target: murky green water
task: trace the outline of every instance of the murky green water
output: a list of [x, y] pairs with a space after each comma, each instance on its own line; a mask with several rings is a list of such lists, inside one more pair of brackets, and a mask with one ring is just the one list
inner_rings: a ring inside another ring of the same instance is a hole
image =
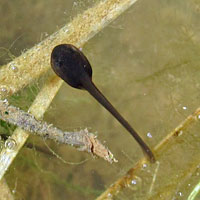
[[[200, 2], [193, 0], [162, 1], [154, 0], [139, 0], [132, 7], [92, 39], [84, 46], [83, 51], [90, 61], [93, 68], [93, 81], [104, 94], [139, 133], [152, 148], [199, 106], [200, 92], [200, 36], [199, 22], [200, 12]], [[72, 148], [50, 142], [47, 143], [55, 152], [65, 160], [77, 164], [66, 164], [57, 158], [37, 151], [24, 148], [13, 164], [6, 176], [10, 188], [15, 190], [16, 199], [94, 199], [99, 195], [111, 184], [126, 173], [143, 155], [140, 148], [125, 129], [103, 108], [86, 92], [74, 89], [64, 83], [43, 119], [64, 130], [70, 131], [87, 128], [92, 132], [98, 132], [98, 138], [105, 143], [120, 162], [111, 165], [100, 159], [94, 159], [89, 155], [78, 152]], [[125, 189], [115, 199], [186, 199], [198, 180], [199, 148], [199, 125], [197, 124], [186, 130], [187, 136], [174, 141], [168, 150], [166, 149], [161, 157], [156, 179], [152, 190], [149, 189], [152, 183], [152, 177], [155, 173], [155, 166], [150, 167], [144, 172], [140, 172], [138, 187]], [[23, 50], [29, 48], [59, 28], [74, 16], [95, 2], [75, 1], [61, 1], [40, 1], [32, 3], [23, 1], [14, 3], [0, 2], [3, 17], [1, 22], [0, 47], [10, 48], [10, 52], [16, 56], [20, 55]], [[1, 64], [5, 63], [11, 58], [4, 50], [0, 50]], [[46, 149], [44, 142], [39, 138], [30, 136], [30, 141]], [[41, 86], [35, 86], [38, 90]], [[86, 160], [81, 164], [77, 163]], [[19, 105], [20, 101], [16, 100]]]

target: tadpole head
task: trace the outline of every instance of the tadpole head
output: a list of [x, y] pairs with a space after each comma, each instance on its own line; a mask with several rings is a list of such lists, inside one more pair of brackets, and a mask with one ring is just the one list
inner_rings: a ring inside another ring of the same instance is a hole
[[54, 48], [51, 54], [51, 66], [54, 71], [57, 75], [71, 86], [75, 88], [83, 89], [83, 81], [87, 79], [88, 81], [88, 77], [89, 77], [91, 81], [92, 75], [92, 70], [91, 66], [89, 62], [82, 52], [77, 48], [74, 46], [70, 44], [60, 44]]

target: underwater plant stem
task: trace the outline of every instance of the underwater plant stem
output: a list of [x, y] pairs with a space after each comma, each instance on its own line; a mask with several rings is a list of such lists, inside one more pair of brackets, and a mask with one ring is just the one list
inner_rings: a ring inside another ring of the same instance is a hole
[[[156, 157], [159, 161], [159, 157], [161, 157], [163, 151], [169, 146], [172, 141], [179, 136], [179, 137], [183, 137], [184, 134], [182, 134], [183, 130], [190, 127], [191, 125], [199, 120], [200, 112], [200, 107], [196, 109], [196, 111], [192, 114], [190, 115], [182, 122], [172, 131], [158, 144], [154, 147], [154, 152], [156, 156]], [[96, 198], [96, 200], [100, 200], [107, 199], [108, 196], [112, 196], [113, 197], [116, 195], [125, 188], [126, 188], [127, 184], [128, 183], [136, 176], [142, 171], [143, 166], [146, 162], [146, 158], [142, 158], [142, 159], [138, 161], [134, 167], [128, 170], [124, 176], [120, 178], [103, 192], [100, 196]]]
[[195, 200], [197, 195], [200, 193], [200, 181], [194, 188], [188, 197], [187, 200]]
[[[49, 60], [51, 53], [52, 49], [57, 45], [63, 43], [68, 43], [73, 44], [78, 47], [82, 46], [91, 38], [100, 31], [107, 25], [115, 19], [133, 4], [138, 0], [110, 0], [108, 1], [101, 1], [81, 14], [77, 15], [72, 21], [64, 26], [59, 30], [45, 39], [41, 42], [25, 52], [20, 56], [16, 58], [12, 61], [6, 65], [2, 66], [0, 69], [0, 98], [12, 95], [23, 88], [42, 75], [50, 69], [50, 65]], [[12, 70], [14, 68], [17, 70]]]

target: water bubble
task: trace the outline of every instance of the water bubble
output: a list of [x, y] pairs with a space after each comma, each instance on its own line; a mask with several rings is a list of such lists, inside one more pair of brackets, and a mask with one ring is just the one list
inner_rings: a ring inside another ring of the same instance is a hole
[[148, 132], [147, 135], [147, 137], [152, 138], [152, 136], [150, 132]]
[[4, 102], [2, 103], [8, 104], [8, 100], [6, 99], [1, 100]]
[[145, 162], [142, 166], [143, 169], [147, 168], [147, 166], [148, 166]]
[[39, 51], [40, 51], [40, 47], [38, 47], [34, 50]]
[[66, 28], [67, 29], [64, 29], [65, 34], [66, 33], [70, 30]]
[[178, 136], [181, 136], [183, 133], [182, 129], [181, 132], [180, 130]]
[[14, 139], [10, 138], [8, 138], [5, 143], [5, 148], [12, 150], [14, 150], [16, 146], [16, 141]]
[[13, 63], [11, 63], [9, 67], [10, 67], [10, 68], [13, 72], [17, 72], [18, 70], [17, 66]]
[[73, 6], [77, 6], [78, 4], [79, 3], [75, 2], [74, 1]]
[[7, 93], [8, 91], [6, 87], [1, 87], [0, 90], [2, 93]]
[[108, 193], [107, 197], [108, 199], [112, 199], [113, 195], [110, 193]]
[[141, 188], [142, 184], [142, 179], [140, 177], [136, 176], [130, 181], [130, 184], [129, 182], [128, 186], [131, 190], [135, 191]]
[[187, 110], [187, 107], [185, 106], [182, 107], [183, 110]]
[[134, 178], [131, 182], [131, 184], [136, 185], [137, 183], [137, 182]]
[[183, 195], [183, 193], [179, 191], [177, 194], [178, 194], [178, 196], [182, 197]]

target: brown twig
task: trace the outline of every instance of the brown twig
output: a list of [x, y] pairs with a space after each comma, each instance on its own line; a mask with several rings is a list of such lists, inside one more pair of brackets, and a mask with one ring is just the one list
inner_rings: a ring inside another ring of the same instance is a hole
[[15, 125], [25, 130], [35, 134], [46, 138], [47, 139], [51, 139], [61, 144], [67, 144], [72, 146], [77, 147], [78, 150], [88, 152], [100, 157], [104, 158], [106, 160], [111, 163], [116, 160], [114, 158], [112, 153], [104, 146], [99, 142], [94, 134], [90, 133], [88, 133], [87, 129], [79, 131], [80, 132], [64, 132], [57, 128], [52, 125], [42, 121], [38, 120], [32, 115], [20, 109], [9, 104], [7, 100], [2, 101], [1, 99], [0, 101], [0, 119], [1, 119], [7, 122]]

